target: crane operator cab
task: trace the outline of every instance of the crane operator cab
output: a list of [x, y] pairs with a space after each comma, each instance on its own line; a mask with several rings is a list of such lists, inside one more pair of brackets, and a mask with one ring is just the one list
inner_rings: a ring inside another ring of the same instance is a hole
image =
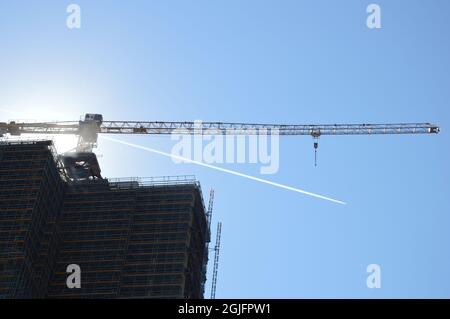
[[79, 129], [78, 134], [80, 138], [79, 144], [78, 151], [91, 151], [95, 146], [96, 148], [98, 134], [100, 131], [101, 124], [103, 123], [103, 116], [100, 114], [93, 114], [89, 113], [85, 115], [84, 120], [79, 120]]
[[84, 122], [96, 122], [100, 124], [103, 122], [103, 116], [100, 114], [94, 114], [88, 113], [84, 115], [86, 116], [85, 117]]

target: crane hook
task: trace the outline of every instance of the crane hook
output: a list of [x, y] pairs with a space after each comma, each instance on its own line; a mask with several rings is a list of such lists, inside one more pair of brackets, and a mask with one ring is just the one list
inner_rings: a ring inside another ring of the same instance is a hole
[[317, 151], [319, 144], [318, 146], [318, 141], [321, 134], [320, 130], [315, 130], [311, 132], [311, 136], [313, 137], [314, 142], [313, 147], [314, 145], [315, 161], [315, 167], [317, 167]]
[[317, 167], [317, 156], [318, 142], [316, 138], [314, 144], [315, 160], [315, 167]]

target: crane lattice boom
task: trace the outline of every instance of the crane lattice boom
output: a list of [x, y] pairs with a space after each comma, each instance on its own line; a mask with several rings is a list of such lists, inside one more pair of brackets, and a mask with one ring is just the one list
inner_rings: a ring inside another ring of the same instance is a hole
[[311, 124], [303, 125], [240, 123], [220, 122], [202, 122], [198, 121], [182, 122], [148, 121], [103, 121], [103, 116], [99, 114], [86, 114], [84, 120], [78, 121], [34, 122], [0, 122], [0, 137], [5, 134], [15, 135], [28, 134], [71, 134], [80, 136], [79, 149], [91, 151], [96, 146], [98, 134], [170, 134], [174, 133], [185, 134], [216, 135], [220, 134], [241, 135], [264, 135], [268, 134], [291, 135], [307, 135], [317, 138], [323, 135], [362, 135], [385, 134], [434, 134], [439, 133], [439, 126], [429, 123], [407, 123], [385, 124], [328, 124], [322, 125]]
[[23, 134], [66, 134], [83, 135], [83, 130], [94, 129], [95, 133], [116, 134], [170, 134], [177, 130], [185, 130], [186, 133], [195, 134], [196, 130], [206, 134], [214, 135], [217, 134], [226, 134], [231, 131], [235, 134], [268, 134], [264, 131], [272, 132], [276, 130], [281, 135], [351, 135], [374, 134], [426, 134], [439, 132], [439, 127], [433, 124], [427, 123], [370, 124], [329, 124], [323, 125], [319, 124], [295, 125], [273, 124], [239, 123], [215, 122], [161, 122], [157, 121], [151, 122], [123, 121], [105, 121], [98, 125], [91, 125], [87, 122], [82, 121], [78, 122], [47, 122], [35, 123], [27, 122], [17, 123], [13, 122], [7, 123], [0, 123], [0, 132], [14, 135]]

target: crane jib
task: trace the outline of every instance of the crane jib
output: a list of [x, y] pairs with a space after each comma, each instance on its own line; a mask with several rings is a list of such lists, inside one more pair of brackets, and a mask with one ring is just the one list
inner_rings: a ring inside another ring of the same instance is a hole
[[303, 135], [312, 136], [315, 140], [324, 135], [354, 135], [399, 134], [436, 134], [440, 132], [440, 128], [436, 125], [429, 123], [404, 123], [382, 124], [331, 124], [319, 125], [315, 124], [299, 125], [217, 122], [187, 121], [183, 122], [169, 121], [104, 121], [102, 114], [86, 114], [84, 120], [76, 121], [32, 122], [0, 122], [0, 137], [5, 135], [18, 136], [22, 134], [70, 134], [79, 136], [79, 144], [76, 150], [83, 151], [91, 151], [96, 146], [98, 134], [170, 134], [174, 133], [183, 134], [217, 135], [221, 134], [234, 135], [264, 135], [268, 134], [289, 135]]

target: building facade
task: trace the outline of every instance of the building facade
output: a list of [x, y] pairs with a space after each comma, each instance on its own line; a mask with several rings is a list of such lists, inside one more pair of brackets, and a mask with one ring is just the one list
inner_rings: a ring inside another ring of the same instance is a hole
[[[11, 143], [0, 144], [0, 298], [203, 298], [207, 257], [207, 244], [211, 238], [200, 186], [193, 178], [155, 178], [147, 181], [133, 180], [113, 180], [101, 178], [71, 179], [64, 175], [64, 162], [56, 157], [51, 141]], [[66, 271], [68, 266], [74, 264], [81, 268], [81, 288], [68, 288], [66, 281], [69, 275]]]

